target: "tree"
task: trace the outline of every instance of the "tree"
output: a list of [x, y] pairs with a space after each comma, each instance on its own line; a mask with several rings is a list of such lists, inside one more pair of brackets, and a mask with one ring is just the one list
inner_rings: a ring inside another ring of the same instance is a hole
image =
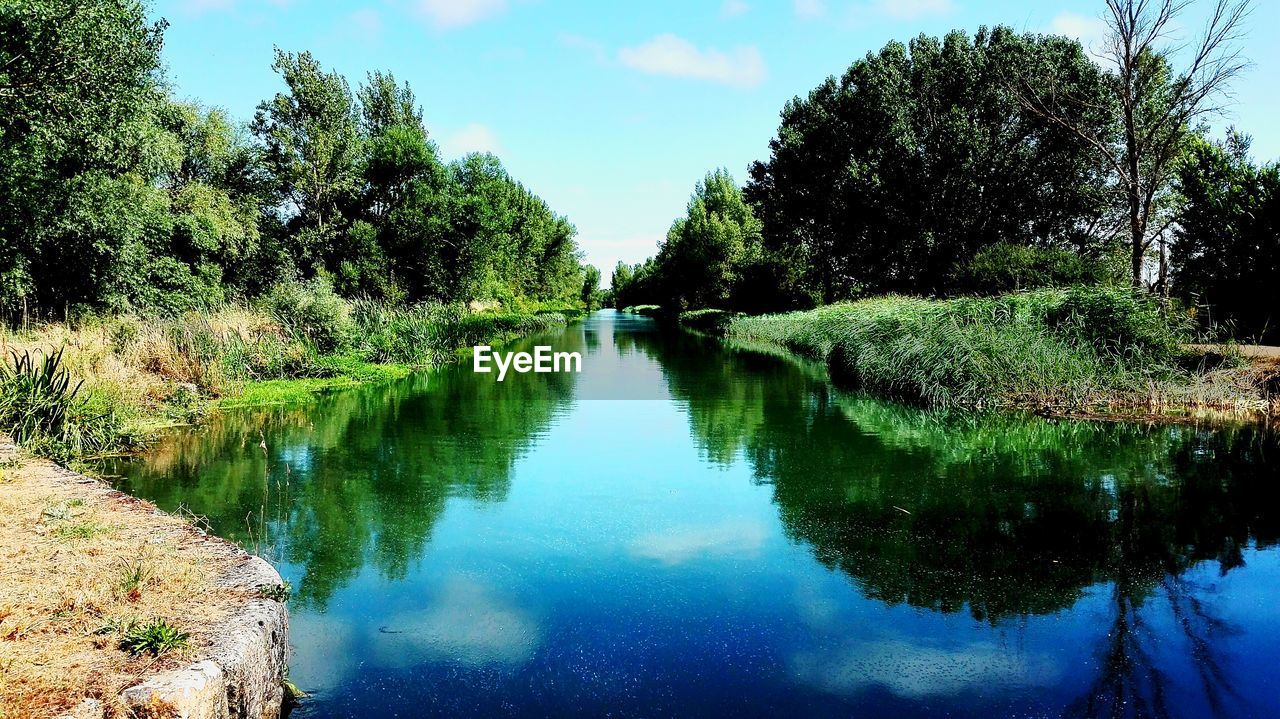
[[[105, 252], [122, 261], [119, 248], [126, 243], [112, 228], [133, 232], [139, 223], [118, 222], [107, 213], [140, 208], [123, 200], [138, 186], [113, 179], [139, 165], [152, 148], [139, 131], [160, 93], [157, 82], [164, 22], [147, 23], [143, 5], [131, 0], [13, 0], [0, 4], [0, 307], [11, 311], [24, 301], [60, 311], [69, 304], [101, 301], [106, 286], [92, 279], [81, 285], [76, 276], [99, 275], [107, 268], [95, 263]], [[64, 233], [73, 215], [90, 223], [70, 235]], [[72, 260], [89, 264], [65, 264]]]
[[584, 279], [581, 292], [581, 300], [589, 313], [600, 304], [600, 287], [601, 273], [599, 269], [593, 265], [587, 264], [584, 268]]
[[326, 72], [309, 52], [287, 53], [277, 48], [273, 69], [284, 78], [288, 91], [260, 104], [251, 127], [263, 146], [266, 165], [276, 180], [287, 210], [292, 213], [294, 249], [304, 272], [335, 264], [330, 245], [345, 221], [342, 210], [358, 189], [358, 163], [360, 144], [354, 105], [347, 81], [337, 72]]
[[1209, 322], [1235, 325], [1233, 336], [1255, 335], [1260, 342], [1271, 343], [1280, 338], [1276, 304], [1262, 299], [1275, 294], [1280, 282], [1280, 166], [1273, 164], [1258, 167], [1248, 159], [1249, 138], [1232, 130], [1222, 144], [1197, 140], [1180, 170], [1176, 189], [1184, 200], [1174, 225], [1171, 258], [1174, 290], [1190, 302], [1207, 307]]
[[[1212, 12], [1197, 43], [1189, 47], [1189, 61], [1180, 72], [1173, 70], [1173, 57], [1180, 48], [1167, 45], [1191, 0], [1106, 0], [1110, 34], [1101, 53], [1108, 65], [1111, 102], [1101, 105], [1051, 77], [1023, 72], [1015, 89], [1029, 109], [1075, 134], [1106, 162], [1122, 197], [1125, 232], [1130, 250], [1131, 281], [1136, 288], [1144, 286], [1144, 268], [1151, 245], [1165, 236], [1173, 221], [1168, 194], [1181, 156], [1197, 124], [1220, 111], [1230, 83], [1247, 65], [1235, 46], [1250, 8], [1250, 0], [1214, 0]], [[1119, 138], [1081, 121], [1101, 111], [1116, 112], [1120, 130]]]
[[394, 126], [423, 128], [424, 137], [423, 113], [409, 84], [399, 85], [391, 72], [374, 71], [367, 74], [366, 81], [357, 91], [362, 131], [366, 137], [374, 138]]
[[[782, 258], [782, 266], [800, 266], [804, 274], [797, 296], [810, 293], [829, 303], [867, 292], [942, 292], [954, 268], [988, 245], [998, 243], [1070, 247], [1098, 252], [1091, 230], [1106, 206], [1105, 166], [1073, 133], [1027, 110], [1009, 90], [1006, 79], [1011, 67], [1026, 67], [1101, 105], [1107, 100], [1104, 78], [1076, 42], [1062, 38], [1019, 34], [1001, 26], [970, 36], [956, 30], [942, 39], [921, 36], [904, 45], [895, 42], [853, 63], [841, 78], [829, 78], [806, 96], [787, 103], [767, 161], [754, 163], [746, 192], [764, 225], [764, 248]], [[1075, 116], [1090, 131], [1106, 135], [1113, 122], [1108, 115]]]
[[727, 307], [741, 269], [761, 247], [761, 224], [744, 198], [741, 190], [727, 171], [722, 169], [710, 173], [697, 184], [688, 204], [686, 217], [675, 220], [658, 252], [657, 261], [662, 273], [667, 303], [674, 307]]

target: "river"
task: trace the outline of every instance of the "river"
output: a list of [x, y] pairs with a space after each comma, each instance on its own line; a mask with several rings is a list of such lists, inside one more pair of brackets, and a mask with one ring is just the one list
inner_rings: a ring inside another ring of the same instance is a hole
[[520, 341], [583, 353], [581, 374], [473, 374], [470, 363], [446, 367], [399, 382], [329, 394], [313, 404], [227, 413], [196, 430], [174, 432], [143, 458], [113, 466], [119, 487], [172, 511], [181, 507], [208, 518], [211, 530], [271, 559], [293, 586], [291, 678], [309, 694], [295, 717], [522, 716], [887, 716], [891, 717], [1280, 716], [1280, 441], [1258, 429], [1056, 421], [1024, 416], [937, 414], [836, 390], [818, 367], [757, 348], [736, 347], [605, 310], [552, 335]]

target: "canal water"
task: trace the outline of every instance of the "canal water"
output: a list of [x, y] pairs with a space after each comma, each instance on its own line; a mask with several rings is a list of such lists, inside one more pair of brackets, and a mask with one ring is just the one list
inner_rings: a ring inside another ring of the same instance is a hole
[[144, 458], [115, 466], [121, 488], [172, 510], [182, 507], [208, 518], [213, 531], [271, 559], [293, 586], [290, 676], [309, 695], [295, 717], [541, 716], [1182, 717], [1280, 717], [1280, 442], [1259, 430], [1053, 421], [1025, 416], [937, 414], [836, 390], [819, 368], [758, 348], [732, 346], [606, 310], [558, 333], [523, 341], [583, 354], [581, 374], [476, 374], [464, 363], [391, 384], [330, 394], [314, 404], [230, 413], [197, 430], [174, 433]]

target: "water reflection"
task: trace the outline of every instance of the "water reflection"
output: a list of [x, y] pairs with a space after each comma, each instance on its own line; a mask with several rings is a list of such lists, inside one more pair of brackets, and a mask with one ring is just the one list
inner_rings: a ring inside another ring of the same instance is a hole
[[[836, 392], [804, 362], [773, 362], [757, 348], [740, 348], [716, 364], [696, 361], [702, 338], [622, 338], [627, 349], [640, 348], [664, 367], [673, 394], [687, 406], [691, 428], [705, 457], [725, 465], [744, 457], [760, 483], [770, 485], [788, 535], [810, 547], [818, 562], [844, 571], [869, 598], [947, 613], [963, 611], [990, 624], [1071, 609], [1092, 586], [1108, 585], [1112, 605], [1096, 679], [1066, 713], [1081, 716], [1174, 716], [1169, 684], [1194, 679], [1210, 715], [1233, 716], [1252, 708], [1231, 678], [1225, 640], [1241, 630], [1215, 613], [1215, 589], [1186, 578], [1187, 569], [1211, 561], [1220, 577], [1245, 564], [1244, 550], [1274, 548], [1280, 528], [1280, 486], [1268, 457], [1280, 456], [1274, 437], [1252, 429], [1062, 422], [1023, 416], [932, 413]], [[844, 694], [875, 682], [904, 697], [952, 694], [974, 683], [1016, 684], [1014, 677], [1053, 675], [1027, 667], [1028, 659], [982, 643], [953, 651], [889, 641], [795, 655], [792, 668], [802, 680]]]
[[171, 509], [182, 504], [210, 518], [213, 530], [271, 555], [293, 583], [294, 676], [316, 695], [305, 711], [317, 716], [476, 715], [639, 715], [1266, 716], [1280, 711], [1269, 668], [1280, 655], [1280, 619], [1272, 591], [1280, 576], [1280, 487], [1275, 481], [1276, 438], [1254, 430], [1059, 422], [1030, 417], [931, 414], [834, 390], [819, 368], [752, 347], [729, 348], [688, 333], [662, 331], [648, 321], [605, 314], [550, 338], [526, 340], [584, 354], [582, 375], [511, 375], [501, 384], [452, 366], [402, 383], [335, 394], [312, 406], [235, 413], [197, 431], [174, 435], [144, 461], [120, 466], [123, 487]]
[[[502, 501], [508, 493], [510, 470], [573, 398], [573, 375], [514, 375], [502, 384], [475, 381], [467, 367], [451, 366], [438, 372], [421, 374], [397, 384], [361, 388], [330, 394], [314, 404], [232, 412], [201, 428], [170, 435], [141, 461], [107, 466], [107, 474], [122, 474], [121, 489], [150, 498], [163, 508], [186, 507], [207, 518], [213, 531], [272, 559], [302, 568], [301, 577], [293, 582], [298, 606], [320, 608], [368, 564], [389, 580], [404, 579], [410, 564], [423, 553], [434, 525], [451, 497], [484, 502]], [[581, 343], [581, 334], [553, 338], [558, 345], [573, 348]], [[554, 341], [540, 336], [526, 342]]]

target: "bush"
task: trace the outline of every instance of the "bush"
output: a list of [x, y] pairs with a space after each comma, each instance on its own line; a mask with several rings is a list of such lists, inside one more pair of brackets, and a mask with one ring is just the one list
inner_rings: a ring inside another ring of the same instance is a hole
[[1105, 288], [1075, 288], [1067, 291], [1061, 303], [1047, 313], [1046, 322], [1057, 331], [1082, 340], [1105, 353], [1120, 355], [1139, 353], [1168, 359], [1179, 352], [1181, 345], [1189, 340], [1192, 329], [1188, 314], [1164, 311], [1153, 296], [1148, 293], [1122, 287]]
[[351, 309], [347, 302], [335, 293], [331, 285], [320, 277], [306, 282], [289, 282], [275, 285], [262, 300], [264, 310], [288, 332], [298, 339], [306, 342], [321, 353], [328, 353], [349, 346], [355, 329], [351, 316]]
[[567, 323], [565, 316], [559, 312], [519, 313], [472, 313], [459, 304], [422, 303], [403, 310], [366, 300], [355, 302], [352, 314], [360, 339], [360, 351], [370, 361], [409, 364], [433, 364], [452, 360], [460, 349], [482, 344], [499, 344], [519, 336], [563, 326]]
[[124, 628], [119, 645], [121, 649], [135, 655], [146, 653], [158, 656], [168, 652], [185, 649], [189, 644], [190, 633], [178, 629], [163, 619], [155, 619], [147, 623], [140, 625], [130, 624]]
[[694, 329], [715, 334], [723, 334], [726, 330], [734, 317], [734, 313], [716, 309], [705, 309], [688, 311], [680, 314], [678, 319], [681, 325]]
[[1104, 262], [1087, 258], [1067, 249], [1033, 247], [1004, 243], [997, 243], [983, 248], [968, 262], [957, 268], [952, 278], [959, 291], [990, 295], [1029, 289], [1095, 284], [1105, 281], [1111, 276]]

